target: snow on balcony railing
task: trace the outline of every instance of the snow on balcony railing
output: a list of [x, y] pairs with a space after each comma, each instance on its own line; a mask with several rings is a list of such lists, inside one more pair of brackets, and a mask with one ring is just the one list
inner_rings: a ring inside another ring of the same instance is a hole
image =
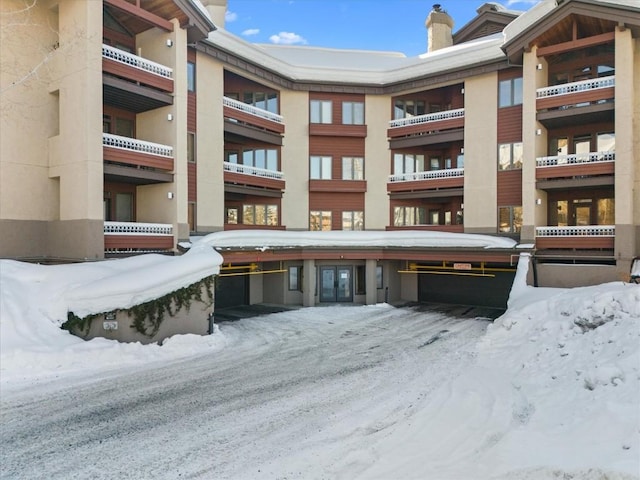
[[103, 44], [102, 47], [102, 56], [108, 58], [117, 62], [125, 64], [165, 78], [172, 79], [172, 70], [171, 68], [149, 60], [116, 48]]
[[281, 180], [285, 177], [282, 172], [255, 167], [227, 162], [224, 162], [224, 170], [230, 172], [257, 176], [265, 178], [269, 178], [274, 179]]
[[228, 97], [223, 97], [223, 105], [238, 110], [242, 111], [246, 113], [273, 121], [279, 123], [283, 123], [283, 118], [282, 116], [246, 103], [235, 100]]
[[536, 236], [539, 237], [615, 237], [615, 225], [591, 225], [589, 226], [566, 226], [560, 227], [556, 226], [536, 227]]
[[537, 98], [543, 98], [574, 93], [598, 89], [607, 88], [615, 86], [615, 76], [604, 77], [591, 79], [575, 82], [558, 85], [537, 89]]
[[421, 124], [438, 121], [464, 117], [464, 107], [459, 109], [457, 109], [427, 114], [409, 117], [401, 119], [391, 120], [389, 123], [390, 128], [401, 127], [412, 125]]
[[143, 223], [135, 222], [122, 222], [104, 221], [104, 235], [141, 235], [164, 236], [169, 236], [173, 235], [173, 226], [169, 224]]
[[103, 146], [107, 146], [127, 150], [140, 152], [169, 158], [173, 158], [173, 148], [174, 147], [140, 140], [133, 138], [104, 133], [103, 134]]
[[607, 151], [603, 152], [594, 152], [578, 154], [538, 157], [536, 163], [538, 167], [567, 166], [567, 165], [593, 163], [600, 162], [611, 162], [615, 161], [615, 151]]
[[438, 179], [461, 177], [464, 177], [464, 168], [454, 168], [450, 169], [439, 170], [419, 172], [389, 175], [389, 182], [399, 182], [414, 181]]

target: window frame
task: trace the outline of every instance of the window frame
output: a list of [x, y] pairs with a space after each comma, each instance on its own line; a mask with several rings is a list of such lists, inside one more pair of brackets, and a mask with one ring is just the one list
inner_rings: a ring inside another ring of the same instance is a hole
[[[350, 156], [348, 157], [342, 157], [342, 180], [364, 180], [364, 157], [354, 157]], [[348, 172], [351, 175], [347, 175]], [[344, 167], [348, 166], [348, 168]]]
[[498, 83], [498, 108], [505, 108], [520, 105], [523, 103], [523, 77], [515, 77], [508, 79], [500, 80]]
[[[364, 231], [364, 211], [358, 210], [354, 210], [352, 211], [342, 211], [342, 230], [347, 231]], [[351, 228], [345, 228], [345, 215], [349, 216], [348, 220], [351, 224]], [[359, 224], [361, 228], [353, 228]], [[356, 215], [360, 217], [359, 219], [356, 219]]]
[[[311, 155], [309, 158], [309, 178], [312, 180], [332, 180], [333, 161], [333, 157], [324, 155]], [[320, 176], [314, 176], [317, 170]], [[317, 163], [317, 167], [316, 169], [314, 163]]]
[[[523, 215], [522, 206], [516, 205], [511, 205], [507, 206], [498, 206], [498, 214], [497, 218], [498, 222], [497, 226], [497, 230], [499, 234], [520, 234], [522, 229], [523, 220], [522, 217]], [[508, 210], [509, 219], [509, 223], [508, 230], [501, 227], [501, 211]], [[518, 227], [515, 219], [519, 217], [520, 222]], [[515, 214], [517, 209], [519, 209], [519, 215]]]
[[[498, 144], [498, 171], [521, 170], [523, 163], [524, 150], [522, 141], [519, 142], [503, 143]], [[502, 161], [502, 155], [503, 147], [508, 147], [509, 160], [508, 164]], [[516, 150], [519, 150], [519, 155], [516, 155]]]
[[187, 91], [194, 93], [196, 92], [196, 66], [195, 62], [187, 61]]
[[[332, 222], [333, 220], [332, 215], [332, 211], [328, 210], [310, 210], [309, 215], [309, 231], [332, 231]], [[318, 223], [319, 228], [313, 228], [313, 222], [312, 220], [314, 216], [317, 216], [319, 220]], [[325, 216], [328, 217], [328, 227], [330, 228], [324, 229], [324, 222]]]
[[312, 124], [333, 124], [333, 102], [330, 100], [310, 99], [309, 118], [309, 122]]
[[356, 101], [343, 101], [342, 104], [342, 125], [365, 125], [365, 106], [364, 102]]

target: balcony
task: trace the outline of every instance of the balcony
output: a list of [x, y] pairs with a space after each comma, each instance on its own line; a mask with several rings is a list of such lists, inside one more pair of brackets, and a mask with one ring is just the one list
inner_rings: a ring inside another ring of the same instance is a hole
[[141, 57], [107, 45], [102, 46], [103, 91], [104, 103], [138, 113], [172, 104], [174, 85], [172, 69]]
[[613, 249], [615, 238], [615, 226], [611, 225], [590, 225], [588, 226], [558, 226], [536, 227], [536, 249]]
[[140, 223], [136, 222], [118, 222], [104, 221], [104, 247], [105, 253], [112, 254], [128, 254], [132, 253], [167, 252], [172, 250], [174, 245], [173, 228], [171, 224]]
[[223, 113], [225, 120], [225, 140], [240, 143], [244, 143], [242, 139], [256, 140], [278, 145], [282, 145], [282, 136], [285, 130], [285, 126], [281, 115], [250, 105], [228, 97], [223, 97]]
[[400, 119], [390, 121], [387, 135], [392, 143], [391, 148], [395, 149], [423, 145], [442, 143], [446, 143], [454, 141], [462, 141], [464, 136], [464, 108], [463, 108], [421, 115]]
[[103, 161], [114, 162], [127, 167], [153, 169], [166, 172], [171, 172], [174, 168], [173, 147], [169, 146], [117, 135], [103, 133]]
[[[387, 189], [389, 193], [400, 192], [409, 192], [425, 190], [456, 189], [462, 189], [464, 185], [464, 168], [453, 168], [448, 169], [390, 175], [387, 184]], [[462, 190], [446, 193], [449, 195], [453, 194], [462, 195]]]
[[223, 162], [224, 174], [224, 180], [225, 184], [234, 184], [267, 189], [277, 190], [281, 192], [285, 187], [284, 177], [283, 172], [227, 162]]
[[548, 128], [556, 128], [566, 124], [568, 120], [570, 124], [582, 124], [598, 122], [612, 121], [614, 116], [615, 76], [597, 78], [547, 87], [538, 89], [536, 105], [538, 113], [536, 118]]
[[[580, 186], [594, 186], [611, 183], [615, 172], [615, 166], [616, 152], [592, 152], [588, 153], [578, 153], [571, 155], [558, 155], [546, 157], [540, 157], [536, 158], [536, 180], [543, 182], [547, 180], [556, 181], [559, 179], [570, 179], [579, 181]], [[545, 184], [541, 184], [539, 187], [544, 189]], [[606, 180], [598, 177], [607, 176]], [[569, 187], [579, 185], [566, 185]]]

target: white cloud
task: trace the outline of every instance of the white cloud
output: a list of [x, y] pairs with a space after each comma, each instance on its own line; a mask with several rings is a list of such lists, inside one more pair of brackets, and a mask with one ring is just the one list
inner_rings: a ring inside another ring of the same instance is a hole
[[244, 30], [242, 33], [243, 36], [251, 36], [256, 35], [260, 33], [260, 30], [258, 29], [246, 29], [248, 30]]
[[290, 32], [281, 32], [276, 35], [269, 36], [269, 39], [272, 43], [277, 44], [291, 45], [294, 44], [305, 44], [308, 42], [304, 38], [297, 34]]
[[232, 22], [236, 21], [238, 17], [237, 13], [227, 10], [225, 13], [225, 22]]
[[539, 2], [541, 0], [507, 0], [507, 7], [512, 7], [513, 5], [520, 4], [524, 4], [533, 5]]

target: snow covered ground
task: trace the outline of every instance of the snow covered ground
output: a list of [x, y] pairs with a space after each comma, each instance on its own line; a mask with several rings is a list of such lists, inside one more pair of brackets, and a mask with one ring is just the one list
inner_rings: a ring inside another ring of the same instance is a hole
[[[167, 386], [175, 409], [149, 410], [149, 450], [128, 448], [118, 466], [137, 466], [129, 478], [176, 478], [180, 472], [192, 478], [211, 478], [211, 472], [223, 472], [214, 478], [475, 479], [640, 479], [640, 286], [620, 282], [575, 289], [535, 289], [524, 285], [525, 261], [520, 264], [507, 312], [492, 324], [482, 320], [455, 321], [387, 305], [303, 309], [224, 325], [211, 337], [177, 336], [159, 345], [122, 344], [98, 338], [85, 343], [58, 328], [71, 304], [88, 312], [123, 302], [122, 292], [134, 285], [138, 300], [164, 283], [158, 272], [171, 271], [176, 285], [181, 275], [193, 282], [203, 273], [193, 267], [204, 262], [209, 270], [219, 264], [215, 255], [201, 252], [198, 260], [188, 255], [170, 260], [147, 255], [133, 260], [65, 266], [40, 266], [0, 260], [0, 382], [2, 409], [2, 478], [109, 478], [109, 471], [85, 469], [91, 462], [114, 469], [116, 459], [101, 455], [101, 442], [114, 448], [131, 437], [140, 441], [128, 419], [122, 432], [104, 428], [118, 424], [120, 415], [101, 400], [105, 394], [136, 397], [121, 404], [133, 409], [146, 390], [160, 397]], [[235, 364], [246, 374], [272, 358], [279, 359], [270, 371], [254, 377], [243, 394], [253, 409], [234, 416], [233, 403], [210, 418], [196, 413], [181, 425], [181, 411], [196, 401], [199, 408], [213, 409], [201, 391], [193, 399], [176, 386], [181, 376], [220, 381], [220, 393], [233, 392]], [[60, 424], [56, 443], [39, 449], [27, 433], [39, 430], [38, 441], [47, 442], [47, 411], [47, 403], [69, 414]], [[245, 431], [235, 444], [233, 426], [256, 417], [274, 428]], [[229, 441], [237, 448], [225, 450], [215, 435], [215, 415], [225, 419]], [[197, 432], [196, 444], [184, 444], [196, 453], [187, 456], [179, 442]], [[173, 469], [153, 469], [149, 462], [162, 460], [172, 458]], [[71, 442], [86, 429], [90, 442]], [[175, 461], [176, 448], [192, 468]], [[296, 381], [282, 376], [289, 365]], [[57, 475], [41, 470], [55, 463]], [[120, 279], [120, 292], [107, 279]], [[181, 271], [180, 258], [192, 263]], [[30, 446], [28, 451], [18, 451], [20, 442]], [[227, 456], [206, 455], [207, 448]], [[358, 336], [369, 340], [349, 344]], [[191, 370], [177, 370], [180, 365], [193, 366]], [[195, 361], [206, 362], [207, 368], [197, 367]]]

